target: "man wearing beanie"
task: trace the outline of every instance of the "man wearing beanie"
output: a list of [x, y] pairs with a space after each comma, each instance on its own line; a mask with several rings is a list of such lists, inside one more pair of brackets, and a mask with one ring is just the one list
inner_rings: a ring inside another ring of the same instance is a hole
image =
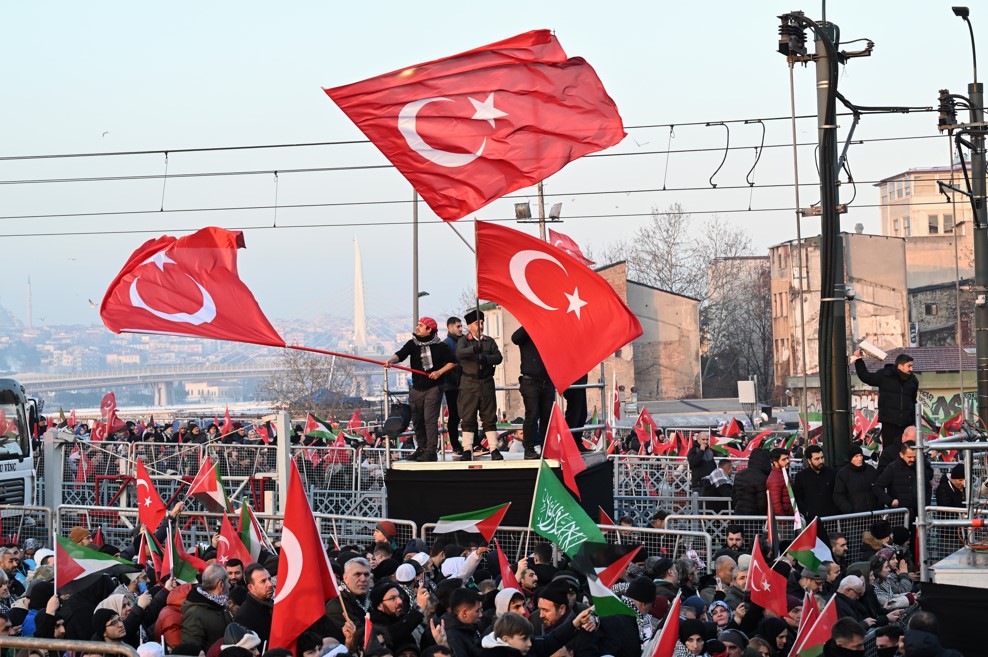
[[[563, 627], [567, 624], [572, 623], [577, 614], [571, 609], [569, 598], [570, 585], [560, 580], [554, 580], [545, 586], [539, 594], [537, 605], [538, 616], [541, 621], [541, 635], [547, 635], [557, 628]], [[597, 634], [579, 630], [565, 645], [572, 657], [596, 657], [603, 654], [598, 648], [597, 641]]]
[[113, 609], [102, 608], [95, 611], [92, 618], [92, 624], [94, 633], [90, 640], [94, 641], [113, 643], [122, 643], [126, 633], [124, 623], [119, 614]]
[[879, 508], [878, 500], [873, 491], [873, 485], [877, 476], [877, 470], [866, 463], [860, 445], [852, 444], [849, 449], [850, 462], [837, 472], [834, 485], [834, 502], [841, 514], [848, 514], [874, 511]]
[[381, 633], [385, 638], [385, 645], [393, 651], [397, 646], [413, 643], [418, 644], [424, 631], [424, 614], [430, 602], [430, 595], [425, 587], [419, 587], [411, 609], [406, 609], [397, 584], [392, 581], [384, 581], [374, 587], [369, 596], [370, 606], [368, 618], [373, 625], [372, 636]]
[[965, 467], [963, 463], [958, 463], [949, 472], [942, 475], [936, 490], [936, 502], [937, 506], [951, 507], [965, 507]]
[[642, 647], [652, 637], [652, 628], [649, 614], [656, 597], [656, 585], [649, 577], [642, 576], [632, 580], [620, 600], [635, 612], [635, 618], [622, 614], [602, 617], [599, 642], [600, 654], [611, 655], [615, 657], [641, 657]]
[[437, 461], [438, 426], [442, 395], [441, 381], [443, 376], [457, 365], [446, 343], [438, 335], [438, 326], [436, 320], [430, 317], [421, 317], [413, 332], [413, 338], [404, 344], [387, 362], [394, 364], [409, 359], [411, 367], [427, 374], [413, 373], [409, 398], [415, 430], [416, 450], [406, 459], [421, 461]]
[[480, 426], [477, 420], [478, 412], [488, 442], [492, 460], [503, 458], [497, 448], [499, 437], [496, 424], [497, 411], [494, 378], [495, 367], [502, 362], [503, 358], [496, 342], [484, 333], [484, 313], [476, 309], [472, 309], [464, 315], [469, 331], [457, 341], [456, 355], [461, 367], [461, 377], [458, 398], [458, 408], [461, 421], [461, 441], [464, 451], [462, 460], [472, 460], [473, 442]]

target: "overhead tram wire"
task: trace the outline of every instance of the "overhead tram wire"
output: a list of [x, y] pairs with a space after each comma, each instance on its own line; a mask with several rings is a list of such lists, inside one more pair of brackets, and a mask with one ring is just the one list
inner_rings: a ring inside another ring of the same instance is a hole
[[[174, 214], [192, 214], [209, 212], [258, 211], [277, 209], [284, 210], [373, 206], [382, 205], [406, 205], [412, 202], [406, 199], [389, 199], [391, 200], [351, 201], [267, 205], [225, 206], [131, 210], [50, 213], [17, 215], [0, 215], [0, 221], [13, 220], [61, 219]], [[546, 193], [546, 197], [560, 198], [571, 197], [591, 197], [612, 195], [651, 194], [677, 192], [685, 193], [692, 192], [731, 191], [758, 189], [788, 189], [793, 187], [793, 183], [757, 183], [753, 185], [718, 185], [715, 189], [706, 185], [674, 188], [640, 188]], [[530, 198], [530, 194], [512, 194], [501, 197], [506, 200]], [[861, 185], [876, 185], [888, 179], [877, 180], [853, 181]], [[934, 181], [938, 178], [915, 177], [913, 182]], [[800, 182], [800, 187], [817, 187], [818, 182]], [[854, 207], [870, 207], [856, 204]]]
[[[395, 168], [390, 164], [369, 164], [367, 165], [346, 165], [340, 166], [266, 169], [182, 173], [162, 173], [113, 176], [88, 176], [82, 177], [0, 180], [0, 185], [23, 185], [161, 180], [219, 177], [255, 176], [260, 175], [317, 173], [341, 171], [383, 170]], [[642, 151], [611, 153], [594, 153], [583, 157], [592, 158], [635, 157], [646, 156], [713, 152], [748, 151], [756, 147], [752, 145]], [[940, 135], [912, 135], [906, 136], [853, 140], [854, 145], [935, 139]], [[792, 148], [794, 144], [788, 143], [758, 145], [758, 149]], [[797, 147], [816, 147], [816, 142], [796, 143]]]
[[[163, 228], [147, 229], [39, 232], [27, 233], [0, 233], [0, 238], [36, 237], [64, 237], [145, 234], [182, 233], [192, 233], [200, 227], [181, 227], [168, 229]], [[286, 224], [275, 226], [270, 225], [228, 226], [227, 230], [272, 230], [401, 226], [411, 225], [411, 220], [377, 220], [372, 221], [308, 224]], [[775, 207], [773, 208], [739, 208], [712, 210], [691, 210], [687, 214], [696, 215], [714, 215], [776, 212], [789, 213], [796, 211], [794, 207]], [[578, 215], [567, 215], [567, 220], [637, 218], [652, 217], [654, 212], [643, 212], [639, 213], [617, 213]], [[942, 205], [942, 201], [919, 203], [897, 203], [896, 207], [918, 207], [934, 205]], [[492, 223], [510, 223], [518, 221], [516, 217], [503, 217], [483, 220]], [[429, 226], [443, 225], [448, 222], [437, 220], [420, 220], [420, 225]], [[881, 204], [856, 204], [853, 209], [880, 208]], [[274, 206], [256, 208], [269, 209]], [[287, 208], [282, 204], [281, 209]], [[155, 210], [154, 214], [161, 214]]]

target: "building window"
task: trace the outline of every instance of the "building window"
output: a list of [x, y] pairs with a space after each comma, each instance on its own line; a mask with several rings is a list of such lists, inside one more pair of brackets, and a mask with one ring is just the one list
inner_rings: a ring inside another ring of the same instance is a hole
[[903, 198], [904, 194], [904, 184], [901, 180], [896, 182], [896, 198]]
[[939, 234], [939, 215], [933, 214], [928, 215], [928, 234], [933, 235]]
[[886, 186], [884, 185], [880, 185], [881, 201], [882, 205], [883, 204], [887, 203], [888, 199], [888, 192]]
[[954, 234], [954, 222], [952, 214], [942, 214], [943, 224], [943, 234]]
[[933, 303], [925, 304], [925, 312], [926, 316], [934, 316], [938, 314], [938, 308], [937, 304]]
[[905, 179], [904, 184], [905, 196], [910, 196], [911, 194], [911, 179]]
[[899, 219], [894, 219], [893, 222], [893, 235], [898, 236], [900, 228]]
[[903, 219], [903, 237], [911, 237], [911, 225], [909, 216], [905, 216]]

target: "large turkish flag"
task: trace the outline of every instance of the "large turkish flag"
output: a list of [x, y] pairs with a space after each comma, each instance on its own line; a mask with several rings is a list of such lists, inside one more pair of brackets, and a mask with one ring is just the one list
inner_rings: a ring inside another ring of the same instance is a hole
[[410, 182], [437, 215], [446, 220], [457, 220], [509, 192], [538, 183], [575, 159], [620, 143], [625, 135], [619, 112], [591, 66], [581, 58], [568, 58], [555, 37], [547, 29], [527, 33], [443, 59], [416, 65], [352, 84], [325, 90], [329, 96]]
[[479, 297], [501, 304], [524, 326], [538, 349], [549, 375], [558, 391], [562, 392], [607, 357], [642, 334], [641, 325], [633, 313], [605, 280], [564, 251], [519, 231], [486, 222], [476, 222], [477, 291]]
[[286, 344], [268, 321], [248, 288], [238, 277], [236, 250], [245, 247], [242, 232], [208, 227], [181, 238], [165, 236], [146, 242], [133, 253], [109, 287], [102, 301], [100, 313], [105, 325], [114, 332], [160, 333], [193, 336], [282, 347]]
[[288, 491], [282, 532], [281, 549], [278, 565], [278, 589], [274, 601], [269, 648], [287, 648], [293, 650], [298, 636], [325, 614], [325, 602], [340, 595], [329, 562], [296, 465], [293, 460], [290, 466]]

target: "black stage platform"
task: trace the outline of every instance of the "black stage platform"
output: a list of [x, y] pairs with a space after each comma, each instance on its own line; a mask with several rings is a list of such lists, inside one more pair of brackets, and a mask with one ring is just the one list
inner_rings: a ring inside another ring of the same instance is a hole
[[[477, 510], [508, 502], [512, 503], [502, 524], [508, 526], [528, 526], [539, 460], [527, 461], [511, 458], [518, 455], [505, 453], [506, 459], [499, 461], [445, 462], [428, 463], [396, 462], [386, 474], [388, 517], [412, 520], [419, 525], [436, 522], [441, 516]], [[590, 454], [584, 456], [588, 469], [576, 477], [582, 497], [581, 504], [593, 520], [598, 519], [598, 505], [610, 513], [613, 508], [613, 463], [601, 454]], [[548, 460], [555, 473], [560, 476], [558, 462]]]

